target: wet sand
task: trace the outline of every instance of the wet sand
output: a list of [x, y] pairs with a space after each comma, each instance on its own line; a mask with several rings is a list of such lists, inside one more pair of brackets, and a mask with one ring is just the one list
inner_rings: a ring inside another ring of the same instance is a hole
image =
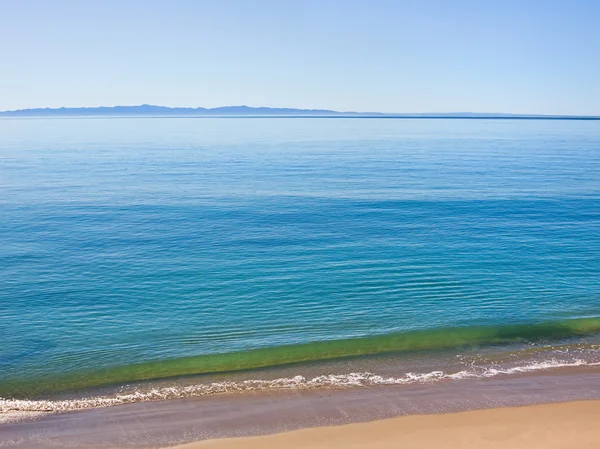
[[[61, 448], [150, 448], [155, 449], [202, 441], [216, 441], [202, 444], [241, 444], [261, 435], [272, 435], [277, 439], [291, 431], [314, 428], [317, 436], [321, 431], [335, 432], [355, 423], [370, 423], [377, 426], [403, 416], [424, 419], [439, 432], [472, 433], [468, 428], [450, 426], [455, 413], [486, 409], [511, 410], [504, 408], [554, 403], [563, 403], [600, 400], [600, 370], [596, 367], [583, 368], [551, 370], [551, 372], [477, 380], [448, 381], [398, 386], [363, 388], [242, 394], [135, 403], [68, 413], [48, 414], [35, 419], [0, 424], [0, 446], [32, 449]], [[508, 415], [500, 421], [497, 432], [512, 425]], [[371, 430], [370, 444], [384, 430]], [[409, 438], [406, 432], [395, 436], [389, 432], [389, 438]], [[478, 444], [465, 444], [461, 447], [485, 447]], [[457, 424], [472, 420], [458, 417]], [[513, 433], [526, 431], [515, 426]], [[585, 416], [581, 425], [585, 427]]]
[[177, 446], [178, 449], [242, 449], [297, 448], [319, 449], [340, 447], [349, 448], [389, 449], [401, 447], [408, 449], [467, 448], [490, 449], [510, 448], [517, 449], [600, 448], [600, 400], [482, 410], [446, 414], [407, 416], [371, 422], [300, 430], [272, 435], [230, 439], [208, 440]]

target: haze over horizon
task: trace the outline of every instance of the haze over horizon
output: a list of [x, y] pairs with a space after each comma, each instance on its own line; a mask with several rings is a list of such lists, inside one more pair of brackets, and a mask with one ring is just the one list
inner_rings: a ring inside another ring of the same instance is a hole
[[439, 0], [411, 1], [257, 1], [225, 0], [220, 2], [181, 0], [168, 3], [136, 0], [93, 2], [26, 0], [0, 4], [0, 52], [5, 62], [0, 89], [0, 110], [153, 104], [171, 107], [219, 107], [224, 105], [392, 113], [448, 113], [457, 112], [568, 115], [600, 115], [600, 30], [595, 23], [600, 14], [600, 3], [591, 0], [519, 2], [515, 0], [492, 4], [468, 0], [446, 2]]
[[306, 109], [285, 107], [281, 108], [265, 106], [230, 105], [211, 108], [199, 107], [170, 107], [159, 105], [141, 104], [143, 105], [125, 105], [90, 107], [29, 108], [4, 111], [0, 110], [0, 117], [73, 117], [77, 116], [104, 117], [112, 116], [117, 117], [142, 117], [146, 116], [153, 117], [173, 117], [230, 116], [234, 115], [245, 116], [295, 116], [352, 117], [426, 118], [512, 118], [545, 118], [600, 119], [598, 115], [534, 114], [517, 114], [498, 112], [472, 112], [468, 111], [440, 112], [432, 111], [420, 113], [401, 112], [357, 111], [341, 111], [311, 108]]

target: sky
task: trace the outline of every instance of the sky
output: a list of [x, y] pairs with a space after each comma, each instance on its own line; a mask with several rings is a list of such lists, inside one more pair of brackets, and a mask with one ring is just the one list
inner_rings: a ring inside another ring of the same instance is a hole
[[600, 115], [600, 1], [592, 0], [175, 0], [0, 0], [0, 110], [42, 107], [70, 107], [151, 104], [188, 107], [237, 105], [331, 109], [341, 111], [394, 112], [487, 112]]

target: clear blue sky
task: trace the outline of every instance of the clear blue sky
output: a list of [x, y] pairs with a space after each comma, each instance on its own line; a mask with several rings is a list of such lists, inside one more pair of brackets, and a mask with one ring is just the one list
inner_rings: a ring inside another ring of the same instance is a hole
[[600, 115], [600, 0], [363, 0], [168, 0], [0, 0], [0, 110], [39, 107], [157, 104], [171, 106], [206, 106], [239, 105], [312, 108], [360, 111], [406, 112], [439, 112], [462, 111]]

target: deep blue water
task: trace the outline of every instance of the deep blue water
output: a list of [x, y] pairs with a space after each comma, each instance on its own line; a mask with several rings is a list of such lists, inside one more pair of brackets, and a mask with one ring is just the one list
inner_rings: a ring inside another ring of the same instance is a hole
[[0, 383], [191, 356], [438, 328], [527, 324], [600, 316], [600, 124], [580, 121], [215, 118], [187, 119], [0, 119]]

